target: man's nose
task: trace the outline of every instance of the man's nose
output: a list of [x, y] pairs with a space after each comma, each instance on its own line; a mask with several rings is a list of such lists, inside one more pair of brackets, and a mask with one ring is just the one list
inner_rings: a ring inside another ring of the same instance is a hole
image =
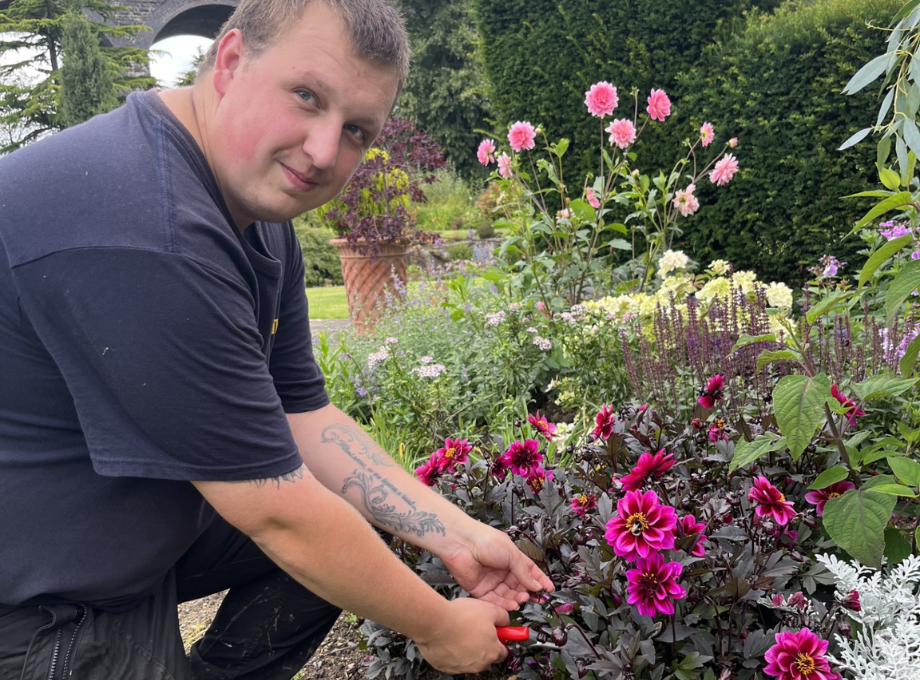
[[303, 150], [312, 160], [314, 167], [320, 170], [332, 169], [336, 163], [342, 132], [342, 125], [335, 121], [328, 121], [321, 125], [313, 126], [308, 132], [303, 145]]

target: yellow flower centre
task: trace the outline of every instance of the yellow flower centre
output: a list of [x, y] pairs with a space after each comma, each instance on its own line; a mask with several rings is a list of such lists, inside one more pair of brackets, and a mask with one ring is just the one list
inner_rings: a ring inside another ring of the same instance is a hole
[[724, 429], [726, 425], [724, 419], [717, 419], [715, 422], [716, 427], [720, 429]]
[[456, 449], [452, 447], [448, 448], [445, 452], [444, 457], [449, 459], [454, 457], [456, 453]]
[[545, 419], [541, 419], [537, 421], [537, 425], [539, 429], [546, 429], [548, 428], [548, 424], [546, 420]]
[[828, 499], [831, 499], [836, 498], [841, 496], [841, 494], [837, 492], [830, 492], [828, 495]]
[[656, 574], [648, 572], [644, 572], [643, 575], [644, 584], [648, 587], [654, 588], [658, 586], [659, 582]]
[[810, 656], [800, 652], [796, 657], [793, 665], [794, 665], [801, 675], [807, 677], [815, 671], [815, 660]]
[[583, 505], [587, 504], [588, 500], [587, 496], [583, 493], [578, 499], [580, 504]]
[[625, 523], [629, 531], [635, 536], [641, 535], [643, 531], [647, 530], [649, 527], [648, 521], [643, 512], [638, 512], [628, 516]]
[[532, 488], [535, 492], [539, 492], [543, 488], [544, 484], [543, 480], [539, 477], [535, 476], [529, 480]]
[[785, 502], [786, 500], [784, 494], [780, 493], [780, 502]]

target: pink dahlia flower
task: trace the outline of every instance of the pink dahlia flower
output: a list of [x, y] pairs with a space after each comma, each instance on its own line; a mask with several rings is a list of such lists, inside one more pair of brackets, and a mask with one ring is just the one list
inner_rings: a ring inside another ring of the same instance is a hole
[[647, 112], [653, 120], [664, 121], [666, 117], [670, 115], [671, 111], [671, 103], [668, 97], [664, 91], [659, 89], [652, 89], [650, 95], [647, 100], [648, 101]]
[[536, 469], [543, 460], [543, 456], [539, 451], [539, 445], [537, 441], [532, 439], [526, 439], [525, 441], [514, 441], [504, 455], [512, 472], [527, 477], [532, 470]]
[[443, 447], [439, 448], [434, 454], [437, 458], [440, 472], [455, 472], [455, 465], [465, 463], [468, 459], [468, 455], [472, 448], [469, 444], [467, 439], [456, 439], [446, 438]]
[[637, 134], [636, 128], [630, 120], [624, 119], [614, 119], [608, 126], [605, 131], [609, 134], [609, 143], [616, 146], [621, 149], [625, 149], [629, 146], [636, 140]]
[[594, 436], [604, 440], [609, 439], [613, 432], [613, 428], [616, 417], [611, 406], [607, 404], [603, 404], [595, 419], [596, 426], [593, 431]]
[[714, 443], [720, 441], [727, 441], [731, 437], [725, 432], [726, 422], [722, 419], [717, 419], [715, 423], [709, 426], [708, 435], [709, 440]]
[[764, 672], [781, 680], [840, 680], [841, 676], [830, 669], [826, 656], [828, 641], [820, 639], [806, 627], [797, 632], [782, 632], [775, 635], [776, 642], [765, 654], [766, 665]]
[[791, 502], [787, 501], [782, 493], [764, 476], [760, 475], [756, 478], [748, 496], [749, 500], [757, 504], [755, 510], [756, 514], [761, 517], [772, 516], [778, 525], [784, 526], [794, 517], [796, 513]]
[[548, 422], [545, 417], [541, 415], [539, 411], [534, 415], [532, 414], [528, 415], [528, 422], [542, 435], [548, 440], [553, 439], [556, 435], [556, 425]]
[[480, 144], [477, 151], [477, 159], [482, 165], [486, 166], [495, 160], [495, 150], [496, 150], [494, 142], [490, 139], [484, 139]]
[[628, 603], [636, 605], [640, 614], [654, 617], [657, 613], [674, 614], [674, 600], [686, 597], [686, 590], [678, 584], [683, 566], [677, 562], [665, 563], [662, 554], [654, 553], [647, 558], [638, 558], [635, 569], [626, 570]]
[[739, 142], [738, 137], [734, 137], [729, 140], [728, 145], [729, 147], [734, 149], [738, 146]]
[[855, 612], [861, 612], [861, 606], [858, 591], [854, 589], [850, 591], [840, 602], [843, 607]]
[[679, 523], [685, 537], [696, 536], [697, 537], [690, 551], [694, 556], [701, 557], [705, 556], [705, 549], [703, 544], [706, 539], [705, 534], [705, 524], [697, 521], [694, 515], [688, 514], [680, 518]]
[[724, 392], [724, 376], [717, 374], [710, 377], [706, 387], [701, 391], [698, 403], [708, 409], [712, 409], [716, 401], [722, 400]]
[[490, 465], [489, 470], [490, 475], [499, 479], [503, 479], [506, 475], [509, 469], [509, 464], [507, 456], [507, 453], [500, 455], [493, 459]]
[[629, 491], [617, 504], [617, 513], [607, 522], [605, 537], [616, 554], [629, 561], [633, 561], [640, 557], [646, 558], [655, 551], [674, 548], [674, 530], [678, 521], [673, 507], [660, 505], [659, 498], [654, 491], [649, 490], [643, 494], [639, 491]]
[[657, 480], [675, 465], [673, 454], [665, 454], [665, 450], [661, 449], [654, 455], [649, 452], [642, 453], [639, 458], [635, 467], [620, 480], [624, 488], [628, 491], [632, 491], [641, 487], [648, 479]]
[[737, 159], [731, 154], [726, 154], [723, 158], [718, 161], [709, 176], [711, 182], [719, 186], [722, 186], [730, 182], [738, 170], [739, 167]]
[[592, 85], [590, 89], [586, 93], [585, 103], [591, 115], [602, 118], [611, 114], [618, 104], [618, 98], [616, 88], [607, 82], [603, 81]]
[[527, 149], [533, 149], [535, 145], [536, 130], [531, 123], [518, 121], [511, 126], [508, 135], [509, 142], [512, 149], [516, 152]]
[[500, 176], [505, 179], [511, 179], [513, 174], [511, 164], [512, 166], [512, 159], [504, 151], [497, 157], [498, 171]]
[[685, 217], [695, 213], [699, 209], [700, 205], [698, 199], [694, 196], [695, 184], [690, 184], [686, 189], [676, 191], [673, 200], [673, 204], [679, 211], [681, 215]]
[[586, 198], [588, 202], [593, 208], [598, 209], [600, 208], [601, 204], [596, 192], [592, 187], [586, 187]]
[[586, 512], [596, 507], [597, 505], [597, 499], [596, 494], [588, 494], [582, 493], [581, 495], [571, 499], [571, 508], [575, 514], [581, 517], [585, 516]]
[[427, 462], [415, 469], [415, 474], [418, 479], [428, 486], [436, 486], [438, 478], [441, 473], [438, 455], [437, 453], [433, 453]]
[[831, 394], [840, 404], [846, 407], [846, 415], [850, 424], [854, 423], [857, 418], [865, 415], [865, 412], [858, 408], [855, 402], [841, 393], [834, 383], [831, 388]]
[[714, 129], [711, 123], [707, 122], [704, 122], [700, 129], [700, 139], [702, 147], [707, 147], [714, 141]]
[[541, 466], [537, 465], [529, 471], [529, 472], [526, 476], [526, 481], [536, 495], [544, 488], [547, 482], [552, 481], [553, 477], [553, 472], [545, 469]]
[[822, 489], [808, 492], [805, 496], [806, 501], [816, 506], [817, 513], [819, 516], [823, 515], [824, 504], [829, 500], [843, 495], [847, 490], [854, 489], [855, 485], [851, 482], [847, 481], [840, 481]]

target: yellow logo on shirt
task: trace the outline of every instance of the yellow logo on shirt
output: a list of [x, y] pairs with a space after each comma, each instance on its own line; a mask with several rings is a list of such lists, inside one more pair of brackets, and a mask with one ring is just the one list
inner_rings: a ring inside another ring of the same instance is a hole
[[279, 323], [279, 319], [275, 318], [277, 319], [274, 319], [271, 333], [272, 335], [276, 334], [278, 327]]

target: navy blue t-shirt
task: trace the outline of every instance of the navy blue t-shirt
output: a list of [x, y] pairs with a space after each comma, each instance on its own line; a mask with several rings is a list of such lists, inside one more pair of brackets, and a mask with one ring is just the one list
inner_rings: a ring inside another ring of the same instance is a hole
[[196, 143], [155, 92], [132, 94], [124, 107], [24, 148], [0, 160], [0, 603], [16, 604], [49, 596], [113, 606], [150, 592], [213, 518], [213, 511], [188, 480], [240, 480], [276, 476], [295, 470], [302, 462], [284, 413], [314, 410], [330, 403], [312, 353], [300, 247], [290, 224], [256, 223], [248, 241], [233, 225], [215, 181]]

